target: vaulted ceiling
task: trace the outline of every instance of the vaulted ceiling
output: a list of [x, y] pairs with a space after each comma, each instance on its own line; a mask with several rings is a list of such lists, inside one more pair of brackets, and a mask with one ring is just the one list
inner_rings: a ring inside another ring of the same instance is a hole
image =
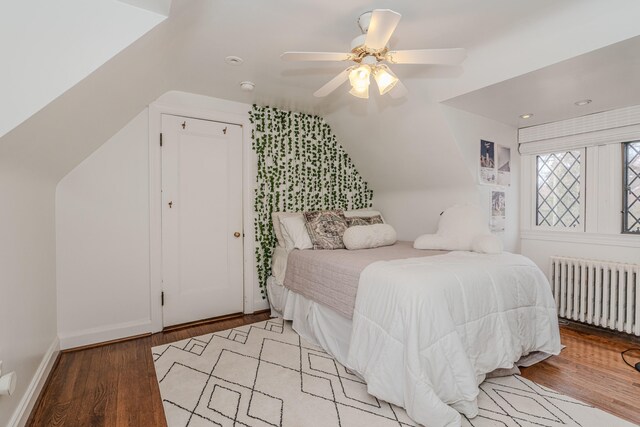
[[169, 0], [128, 0], [123, 2], [115, 0], [101, 0], [88, 2], [83, 0], [28, 0], [4, 2], [0, 16], [0, 50], [3, 64], [0, 68], [0, 92], [2, 99], [0, 106], [0, 137], [49, 103], [163, 20], [168, 14]]
[[[371, 138], [377, 136], [374, 124], [386, 110], [387, 124], [404, 117], [415, 117], [412, 126], [420, 122], [425, 103], [438, 102], [489, 86], [640, 34], [640, 4], [635, 0], [482, 0], [419, 1], [403, 0], [320, 2], [311, 0], [233, 1], [211, 0], [182, 0], [173, 2], [168, 17], [93, 72], [0, 139], [0, 168], [3, 162], [19, 163], [57, 181], [151, 102], [169, 90], [179, 90], [248, 103], [254, 102], [290, 109], [326, 115], [345, 139], [344, 145], [357, 144], [358, 137]], [[399, 49], [453, 47], [465, 47], [470, 55], [460, 67], [395, 66], [394, 70], [409, 89], [408, 98], [394, 101], [376, 96], [368, 101], [355, 99], [340, 89], [325, 99], [313, 98], [312, 93], [347, 65], [343, 64], [295, 64], [282, 62], [278, 56], [286, 50], [346, 51], [359, 30], [355, 21], [361, 13], [372, 8], [390, 8], [404, 15], [391, 41], [392, 46]], [[17, 69], [4, 84], [22, 87], [22, 92], [42, 90], [29, 77], [33, 69], [47, 64], [16, 63]], [[103, 39], [105, 33], [112, 35], [121, 30], [121, 21], [106, 18], [102, 23], [80, 33], [70, 25], [67, 30], [76, 38]], [[380, 141], [378, 158], [369, 158], [372, 170], [388, 161], [389, 141]], [[227, 54], [244, 57], [245, 63], [235, 68], [224, 63]], [[238, 84], [245, 79], [257, 83], [253, 93], [242, 92]], [[146, 6], [154, 0], [129, 0], [126, 5]], [[356, 128], [364, 133], [355, 135], [347, 129], [353, 122], [362, 122]], [[400, 129], [395, 140], [411, 137]], [[73, 60], [65, 69], [75, 71]], [[45, 0], [27, 0], [35, 4]], [[403, 168], [399, 158], [396, 167]]]

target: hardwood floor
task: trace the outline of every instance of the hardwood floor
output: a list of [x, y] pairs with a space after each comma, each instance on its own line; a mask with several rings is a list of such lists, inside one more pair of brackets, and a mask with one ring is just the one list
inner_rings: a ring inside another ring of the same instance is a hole
[[[83, 426], [106, 426], [161, 427], [166, 425], [150, 347], [268, 319], [267, 312], [222, 320], [116, 343], [61, 354], [45, 388], [28, 422], [27, 426]], [[578, 325], [571, 324], [561, 327], [562, 341], [567, 347], [560, 355], [523, 370], [523, 376], [640, 425], [640, 373], [624, 364], [620, 357], [620, 351], [630, 347], [640, 347], [640, 340], [624, 335], [618, 335]]]
[[[640, 339], [621, 333], [615, 333], [574, 323], [561, 326], [562, 342], [566, 347], [559, 356], [552, 357], [543, 362], [522, 370], [523, 376], [538, 383], [575, 398], [640, 425], [640, 373], [623, 362], [620, 353], [629, 348], [640, 348]], [[627, 357], [635, 362], [640, 361], [640, 350]]]
[[76, 426], [80, 427], [101, 426], [162, 427], [166, 424], [150, 348], [159, 345], [268, 319], [269, 313], [253, 314], [155, 334], [127, 341], [62, 353], [30, 417], [27, 426], [39, 427]]

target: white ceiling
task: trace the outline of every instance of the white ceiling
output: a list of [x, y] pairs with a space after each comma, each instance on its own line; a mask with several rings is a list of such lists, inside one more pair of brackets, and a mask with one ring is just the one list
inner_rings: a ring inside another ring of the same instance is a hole
[[[402, 19], [390, 42], [390, 47], [400, 49], [462, 47], [468, 49], [468, 59], [459, 67], [396, 65], [392, 68], [410, 90], [409, 96], [428, 97], [441, 100], [482, 88], [639, 34], [640, 9], [636, 0], [536, 0], [457, 0], [441, 1], [385, 0], [373, 2], [366, 0], [349, 0], [338, 2], [275, 0], [268, 2], [192, 0], [175, 2], [170, 19], [181, 23], [173, 42], [182, 46], [169, 53], [170, 67], [176, 67], [178, 86], [173, 88], [241, 102], [258, 103], [323, 115], [345, 108], [352, 109], [354, 98], [347, 94], [347, 84], [323, 100], [311, 95], [350, 63], [293, 63], [280, 61], [280, 54], [285, 51], [347, 51], [352, 39], [360, 33], [356, 20], [361, 13], [372, 8], [390, 8], [402, 14]], [[246, 60], [240, 67], [227, 66], [223, 61], [226, 55], [238, 55]], [[245, 80], [256, 82], [254, 93], [241, 92], [239, 83]], [[400, 104], [389, 100], [381, 100], [383, 106]]]
[[[174, 52], [175, 60], [191, 66], [190, 75], [201, 87], [204, 82], [210, 89], [207, 94], [236, 101], [255, 102], [321, 114], [332, 111], [346, 92], [346, 87], [326, 99], [318, 99], [311, 96], [316, 90], [351, 63], [290, 63], [281, 61], [279, 57], [285, 51], [348, 51], [352, 39], [361, 33], [355, 21], [360, 14], [373, 8], [390, 8], [402, 14], [402, 19], [390, 42], [391, 47], [399, 49], [463, 47], [471, 51], [486, 42], [496, 39], [526, 23], [542, 19], [571, 4], [577, 4], [581, 0], [563, 0], [560, 6], [556, 0], [539, 0], [534, 2], [521, 0], [464, 0], [437, 1], [387, 0], [373, 2], [366, 0], [353, 0], [337, 2], [275, 0], [270, 2], [202, 1], [176, 2], [174, 11], [183, 10], [187, 14], [198, 12], [181, 37], [189, 37], [182, 42], [185, 49]], [[456, 78], [465, 71], [461, 68], [412, 66], [394, 66], [399, 77], [408, 81], [429, 78]], [[226, 55], [235, 55], [246, 59], [241, 67], [226, 66], [223, 61]], [[256, 83], [255, 93], [249, 95], [240, 91], [239, 83], [245, 79]]]
[[[519, 128], [576, 117], [602, 111], [640, 104], [640, 37], [635, 37], [561, 62], [448, 100], [446, 104]], [[590, 98], [593, 102], [584, 106], [576, 106], [574, 102]], [[532, 113], [534, 117], [523, 119], [518, 116], [527, 113]]]
[[[176, 90], [247, 103], [257, 103], [326, 116], [374, 188], [437, 186], [444, 180], [455, 182], [461, 178], [450, 176], [435, 180], [424, 172], [442, 170], [454, 176], [456, 171], [431, 154], [453, 150], [451, 164], [456, 164], [454, 141], [438, 102], [491, 85], [640, 34], [640, 3], [636, 0], [420, 0], [350, 0], [320, 2], [316, 0], [174, 0], [168, 18], [0, 139], [0, 166], [11, 163], [32, 169], [56, 182], [162, 94]], [[321, 100], [311, 94], [348, 64], [298, 64], [281, 62], [280, 53], [289, 50], [345, 51], [359, 31], [355, 21], [362, 12], [374, 8], [390, 8], [404, 15], [390, 43], [397, 49], [455, 47], [467, 48], [469, 55], [461, 67], [393, 66], [395, 72], [410, 90], [406, 99], [396, 100], [374, 95], [367, 102], [348, 95], [346, 87]], [[26, 62], [16, 62], [17, 69], [6, 83], [24, 87], [23, 93], [34, 92]], [[246, 61], [236, 68], [223, 63], [226, 55], [238, 55]], [[245, 79], [257, 83], [254, 93], [241, 92], [239, 83]], [[97, 37], [90, 28], [77, 35], [69, 25], [70, 39]], [[418, 140], [413, 132], [427, 123], [432, 127]], [[128, 0], [130, 4], [148, 5], [151, 0]], [[75, 73], [77, 63], [70, 62], [65, 69]], [[121, 7], [134, 8], [119, 1]], [[376, 141], [371, 151], [369, 141]]]

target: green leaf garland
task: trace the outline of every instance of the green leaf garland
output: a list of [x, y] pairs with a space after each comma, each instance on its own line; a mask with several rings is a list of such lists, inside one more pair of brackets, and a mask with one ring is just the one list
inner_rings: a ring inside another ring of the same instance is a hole
[[257, 156], [257, 170], [254, 209], [255, 215], [256, 262], [262, 297], [266, 298], [266, 281], [271, 273], [271, 257], [277, 241], [273, 228], [271, 216], [272, 212], [296, 212], [314, 210], [340, 209], [347, 210], [371, 207], [373, 193], [357, 171], [351, 160], [322, 117], [254, 105], [249, 115], [254, 127], [252, 133], [252, 147]]

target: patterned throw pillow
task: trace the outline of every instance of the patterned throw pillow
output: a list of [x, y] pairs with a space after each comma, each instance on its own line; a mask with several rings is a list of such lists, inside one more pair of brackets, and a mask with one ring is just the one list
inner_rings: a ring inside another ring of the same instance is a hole
[[376, 215], [372, 216], [362, 217], [355, 216], [357, 217], [347, 217], [346, 219], [348, 227], [365, 225], [382, 224], [384, 223], [382, 219], [381, 215]]
[[341, 249], [345, 248], [342, 237], [348, 227], [346, 219], [342, 210], [335, 210], [331, 211], [322, 211], [304, 212], [307, 229], [313, 245], [313, 249]]

